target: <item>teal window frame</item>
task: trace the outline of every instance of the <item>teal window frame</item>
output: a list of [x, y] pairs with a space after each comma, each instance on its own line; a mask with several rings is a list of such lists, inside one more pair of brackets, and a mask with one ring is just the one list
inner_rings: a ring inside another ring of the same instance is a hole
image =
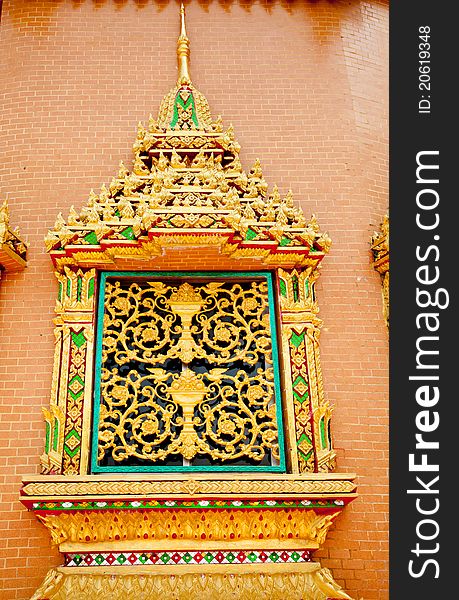
[[[98, 285], [99, 295], [96, 317], [96, 332], [94, 386], [94, 405], [92, 427], [91, 473], [133, 473], [154, 472], [168, 473], [179, 472], [183, 473], [216, 472], [249, 472], [286, 473], [285, 449], [279, 364], [279, 356], [273, 274], [271, 271], [238, 272], [204, 271], [169, 272], [159, 271], [101, 271]], [[100, 378], [102, 363], [103, 320], [105, 300], [105, 288], [106, 280], [113, 277], [126, 278], [139, 280], [146, 278], [182, 278], [227, 279], [231, 278], [244, 279], [264, 278], [268, 286], [268, 300], [272, 346], [276, 416], [278, 428], [279, 453], [280, 457], [278, 465], [262, 466], [207, 465], [195, 466], [140, 465], [132, 466], [102, 466], [97, 463], [98, 433], [101, 393]]]

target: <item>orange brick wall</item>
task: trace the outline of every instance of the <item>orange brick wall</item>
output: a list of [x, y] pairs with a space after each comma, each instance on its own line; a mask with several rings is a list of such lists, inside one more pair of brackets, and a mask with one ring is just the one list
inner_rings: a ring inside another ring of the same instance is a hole
[[[328, 230], [335, 244], [325, 261], [317, 290], [324, 324], [321, 347], [326, 396], [335, 405], [333, 433], [338, 455], [338, 471], [357, 472], [360, 496], [335, 524], [319, 557], [354, 599], [387, 599], [388, 459], [388, 339], [381, 313], [380, 278], [370, 265], [369, 239], [387, 209], [387, 47], [388, 9], [386, 1], [313, 0], [251, 2], [192, 0], [186, 15], [192, 46], [192, 74], [195, 85], [207, 96], [214, 115], [221, 113], [226, 124], [232, 122], [242, 148], [241, 159], [247, 169], [259, 156], [269, 185], [276, 183], [284, 194], [290, 186], [307, 214], [315, 213], [323, 230]], [[137, 122], [156, 112], [163, 95], [175, 84], [175, 47], [178, 28], [178, 6], [170, 0], [4, 0], [0, 35], [0, 109], [1, 129], [0, 200], [9, 199], [12, 222], [30, 243], [28, 267], [23, 273], [3, 276], [0, 286], [0, 392], [1, 396], [0, 445], [0, 598], [28, 599], [50, 567], [59, 564], [59, 553], [50, 548], [48, 532], [17, 502], [21, 475], [36, 472], [45, 437], [40, 407], [48, 405], [53, 353], [53, 314], [56, 286], [50, 261], [44, 250], [43, 237], [60, 210], [66, 215], [72, 204], [80, 208], [90, 190], [110, 181], [121, 159], [129, 164]]]

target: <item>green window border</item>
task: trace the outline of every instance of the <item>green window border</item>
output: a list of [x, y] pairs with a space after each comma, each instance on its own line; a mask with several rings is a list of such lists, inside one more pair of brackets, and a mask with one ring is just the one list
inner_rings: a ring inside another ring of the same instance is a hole
[[[279, 369], [279, 355], [278, 351], [276, 313], [273, 278], [273, 273], [269, 271], [239, 272], [204, 271], [188, 272], [179, 271], [173, 272], [155, 271], [151, 272], [113, 271], [101, 271], [100, 276], [99, 296], [97, 313], [96, 346], [96, 355], [94, 377], [94, 407], [92, 432], [91, 473], [108, 473], [179, 472], [187, 473], [198, 472], [264, 472], [285, 473], [286, 471], [280, 378]], [[195, 466], [101, 466], [97, 464], [98, 428], [100, 412], [100, 377], [102, 357], [102, 334], [106, 280], [110, 277], [120, 277], [141, 279], [146, 278], [159, 277], [178, 278], [182, 277], [199, 278], [219, 278], [223, 279], [234, 278], [264, 278], [268, 285], [268, 302], [269, 306], [275, 392], [276, 415], [277, 419], [280, 460], [279, 465], [263, 466], [238, 466], [230, 465], [215, 466], [211, 465]]]

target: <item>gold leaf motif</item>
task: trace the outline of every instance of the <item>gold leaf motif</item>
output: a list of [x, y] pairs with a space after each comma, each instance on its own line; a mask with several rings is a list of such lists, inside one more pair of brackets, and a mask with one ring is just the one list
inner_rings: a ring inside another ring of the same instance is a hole
[[181, 454], [188, 461], [198, 455], [220, 462], [244, 460], [249, 464], [259, 463], [267, 455], [277, 459], [279, 454], [267, 293], [267, 283], [263, 280], [236, 282], [209, 281], [203, 282], [140, 281], [133, 283], [111, 277], [106, 283], [102, 346], [101, 407], [99, 425], [99, 461], [102, 465], [108, 460], [120, 465], [129, 464], [132, 459], [162, 464], [170, 458]]
[[333, 579], [329, 570], [321, 567], [319, 563], [308, 563], [306, 567], [298, 565], [289, 565], [288, 569], [281, 572], [275, 572], [267, 566], [264, 571], [243, 573], [228, 568], [229, 573], [213, 572], [207, 569], [189, 567], [189, 573], [178, 572], [171, 567], [171, 574], [157, 574], [145, 571], [138, 567], [136, 572], [122, 573], [84, 573], [62, 572], [59, 568], [50, 570], [44, 581], [31, 600], [69, 600], [87, 600], [91, 598], [95, 600], [137, 600], [141, 598], [159, 598], [166, 600], [231, 600], [236, 597], [246, 600], [296, 600], [300, 598], [310, 600], [326, 600], [330, 598], [338, 600], [352, 600]]
[[175, 539], [193, 541], [205, 539], [213, 541], [230, 542], [234, 540], [294, 540], [310, 548], [317, 548], [324, 542], [327, 533], [340, 510], [327, 514], [304, 508], [280, 508], [275, 510], [239, 509], [222, 509], [217, 510], [193, 511], [181, 509], [136, 511], [132, 510], [102, 510], [88, 514], [84, 511], [69, 512], [63, 511], [53, 514], [39, 515], [39, 519], [51, 532], [53, 544], [70, 543], [95, 543], [116, 541], [147, 540], [159, 542]]

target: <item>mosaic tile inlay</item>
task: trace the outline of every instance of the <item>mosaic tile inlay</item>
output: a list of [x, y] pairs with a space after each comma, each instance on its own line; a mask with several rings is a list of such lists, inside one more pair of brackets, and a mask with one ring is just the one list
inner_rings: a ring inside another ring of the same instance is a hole
[[117, 552], [69, 553], [65, 554], [65, 567], [124, 566], [149, 565], [180, 565], [191, 564], [195, 565], [218, 564], [243, 564], [266, 563], [298, 563], [311, 561], [311, 552], [307, 550], [284, 550], [280, 551], [270, 550], [216, 550], [212, 551], [185, 551], [163, 552]]
[[252, 500], [243, 499], [239, 500], [224, 499], [220, 500], [211, 499], [191, 500], [159, 500], [148, 499], [144, 500], [71, 501], [51, 502], [35, 502], [30, 506], [34, 510], [71, 510], [130, 509], [168, 509], [172, 508], [191, 509], [234, 509], [257, 508], [300, 508], [304, 507], [311, 508], [334, 508], [345, 505], [344, 500], [338, 500], [334, 499], [328, 500], [272, 500], [268, 499]]

